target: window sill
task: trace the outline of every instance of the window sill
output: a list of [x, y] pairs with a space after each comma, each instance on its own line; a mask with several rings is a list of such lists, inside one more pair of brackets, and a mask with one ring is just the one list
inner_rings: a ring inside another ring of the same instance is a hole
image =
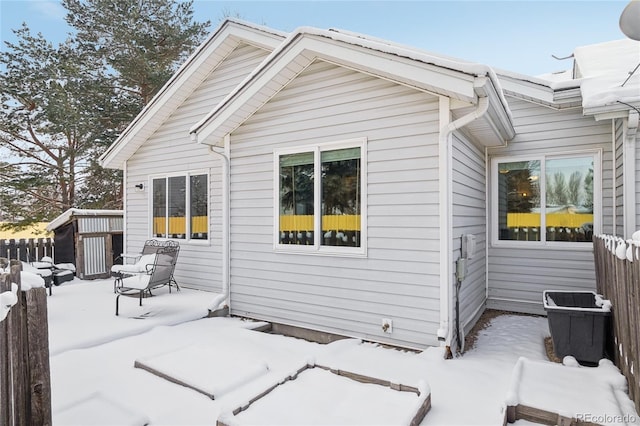
[[539, 242], [515, 241], [491, 241], [491, 248], [508, 249], [535, 250], [564, 250], [585, 251], [589, 251], [593, 250], [593, 242], [549, 242], [543, 243]]
[[340, 250], [323, 248], [319, 249], [313, 246], [298, 246], [296, 247], [278, 246], [273, 249], [274, 253], [281, 254], [306, 255], [311, 256], [332, 257], [355, 258], [367, 258], [366, 248], [359, 248], [351, 250]]
[[154, 239], [160, 241], [174, 241], [182, 245], [205, 246], [210, 246], [211, 244], [211, 240], [207, 239], [208, 240], [188, 239], [190, 240], [184, 239], [171, 238], [157, 237], [151, 237], [149, 238]]

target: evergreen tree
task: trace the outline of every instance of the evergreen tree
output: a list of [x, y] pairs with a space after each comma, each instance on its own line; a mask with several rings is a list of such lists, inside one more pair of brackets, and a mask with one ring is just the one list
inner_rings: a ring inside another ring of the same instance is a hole
[[139, 97], [142, 104], [147, 104], [170, 77], [176, 69], [198, 45], [206, 34], [210, 22], [200, 23], [193, 23], [193, 1], [181, 2], [170, 0], [63, 0], [63, 5], [68, 11], [66, 21], [77, 30], [77, 38], [86, 54], [101, 62], [102, 67], [113, 71], [112, 76], [114, 86], [122, 90], [131, 91]]
[[15, 31], [18, 41], [7, 45], [6, 51], [0, 53], [0, 155], [8, 162], [0, 167], [0, 211], [19, 225], [49, 220], [71, 207], [122, 208], [121, 172], [101, 168], [96, 160], [152, 98], [204, 36], [209, 22], [193, 23], [192, 2], [178, 2], [171, 0], [140, 0], [135, 2], [118, 0], [64, 0], [63, 5], [68, 10], [67, 21], [78, 32], [56, 48], [39, 34], [33, 37], [26, 25]]

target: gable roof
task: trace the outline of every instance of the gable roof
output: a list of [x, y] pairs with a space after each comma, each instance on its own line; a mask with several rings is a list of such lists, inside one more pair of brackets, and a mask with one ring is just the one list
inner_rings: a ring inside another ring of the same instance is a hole
[[138, 149], [187, 98], [226, 57], [241, 43], [249, 44], [270, 51], [276, 48], [285, 37], [286, 33], [234, 19], [227, 19], [203, 42], [120, 135], [100, 158], [101, 166], [109, 168], [123, 168], [124, 162]]
[[219, 144], [226, 134], [231, 133], [316, 59], [329, 62], [437, 95], [445, 96], [471, 105], [477, 104], [480, 97], [488, 97], [490, 106], [487, 114], [478, 121], [478, 128], [486, 136], [486, 129], [490, 129], [491, 139], [510, 140], [514, 135], [510, 113], [496, 74], [489, 66], [458, 60], [343, 31], [302, 27], [293, 32], [272, 54], [210, 113], [190, 129], [192, 140], [211, 145]]

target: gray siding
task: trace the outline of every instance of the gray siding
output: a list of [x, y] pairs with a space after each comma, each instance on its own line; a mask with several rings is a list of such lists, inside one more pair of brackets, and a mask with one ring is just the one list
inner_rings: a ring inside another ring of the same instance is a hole
[[[437, 344], [436, 333], [439, 322], [438, 146], [438, 99], [430, 95], [324, 62], [316, 62], [310, 66], [231, 135], [231, 309], [233, 314], [410, 347], [421, 347]], [[273, 247], [274, 224], [273, 149], [368, 137], [368, 253], [366, 258], [275, 253]], [[382, 318], [393, 319], [393, 334], [385, 334], [380, 327]]]
[[615, 150], [615, 207], [614, 211], [615, 217], [615, 221], [613, 231], [614, 235], [623, 236], [624, 232], [624, 179], [623, 175], [624, 169], [624, 121], [620, 119], [614, 120]]
[[[518, 311], [542, 313], [542, 290], [549, 289], [585, 290], [595, 288], [594, 257], [590, 248], [563, 249], [543, 248], [522, 249], [509, 247], [495, 247], [490, 244], [488, 278], [489, 282], [488, 307]], [[583, 117], [580, 109], [563, 110], [559, 111], [510, 97], [508, 101], [512, 110], [517, 136], [504, 148], [489, 150], [492, 156], [537, 154], [597, 149], [602, 149], [602, 192], [603, 232], [611, 234], [614, 208], [614, 192], [613, 188], [614, 170], [611, 135], [611, 125], [609, 121], [597, 122], [591, 117]]]
[[636, 219], [635, 223], [637, 229], [640, 229], [640, 131], [636, 134], [635, 147], [635, 188], [636, 194], [635, 198], [636, 206], [635, 204]]
[[[126, 204], [127, 212], [127, 222], [125, 251], [134, 253], [140, 250], [145, 240], [150, 238], [150, 214], [149, 207], [151, 192], [149, 176], [168, 173], [179, 173], [197, 170], [209, 170], [210, 212], [209, 223], [210, 237], [209, 243], [180, 241], [181, 248], [176, 269], [176, 279], [181, 286], [214, 291], [221, 290], [222, 267], [221, 262], [221, 202], [222, 198], [220, 160], [208, 151], [208, 147], [192, 143], [189, 136], [189, 128], [209, 112], [267, 56], [268, 52], [248, 45], [241, 45], [230, 54], [143, 145], [138, 150], [127, 162]], [[144, 192], [136, 192], [133, 187], [136, 183], [144, 183], [146, 188]]]
[[463, 330], [468, 332], [484, 309], [486, 298], [486, 186], [485, 173], [486, 169], [484, 151], [474, 145], [462, 135], [456, 134], [453, 141], [452, 206], [453, 221], [452, 246], [454, 263], [461, 255], [461, 235], [466, 234], [473, 234], [476, 238], [476, 249], [472, 258], [468, 263], [466, 277], [461, 286], [460, 293], [460, 323]]

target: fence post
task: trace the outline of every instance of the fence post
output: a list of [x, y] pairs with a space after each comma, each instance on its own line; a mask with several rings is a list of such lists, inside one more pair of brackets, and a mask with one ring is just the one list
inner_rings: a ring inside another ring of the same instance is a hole
[[30, 406], [28, 399], [27, 382], [28, 384], [28, 366], [24, 357], [26, 346], [26, 306], [23, 293], [21, 290], [20, 267], [15, 260], [11, 260], [11, 281], [18, 285], [17, 302], [9, 313], [7, 320], [9, 320], [10, 336], [9, 340], [10, 348], [10, 356], [13, 396], [13, 400], [14, 412], [13, 419], [16, 425], [30, 425], [29, 410], [26, 408]]
[[627, 380], [629, 392], [629, 396], [634, 402], [636, 410], [640, 412], [640, 371], [638, 373], [640, 357], [640, 243], [628, 241], [609, 235], [601, 235], [594, 239], [594, 256], [598, 291], [612, 302], [612, 313], [611, 317], [614, 343], [613, 354], [615, 363]]
[[[10, 358], [9, 329], [9, 321], [6, 319], [0, 322], [0, 425], [11, 425], [13, 415], [11, 381]], [[11, 282], [10, 275], [6, 273], [0, 273], [0, 293], [11, 291]]]
[[14, 282], [18, 287], [17, 302], [10, 310], [6, 319], [0, 322], [0, 425], [20, 426], [25, 425], [48, 426], [52, 425], [51, 403], [50, 369], [49, 362], [47, 304], [46, 288], [42, 287], [22, 291], [21, 272], [22, 263], [18, 260], [8, 260], [0, 258], [1, 266], [10, 265], [10, 273], [0, 273], [0, 292], [8, 291]]
[[31, 424], [38, 425], [51, 425], [52, 421], [49, 352], [47, 310], [47, 296], [45, 287], [31, 289], [26, 292], [28, 353], [29, 375], [29, 383]]

